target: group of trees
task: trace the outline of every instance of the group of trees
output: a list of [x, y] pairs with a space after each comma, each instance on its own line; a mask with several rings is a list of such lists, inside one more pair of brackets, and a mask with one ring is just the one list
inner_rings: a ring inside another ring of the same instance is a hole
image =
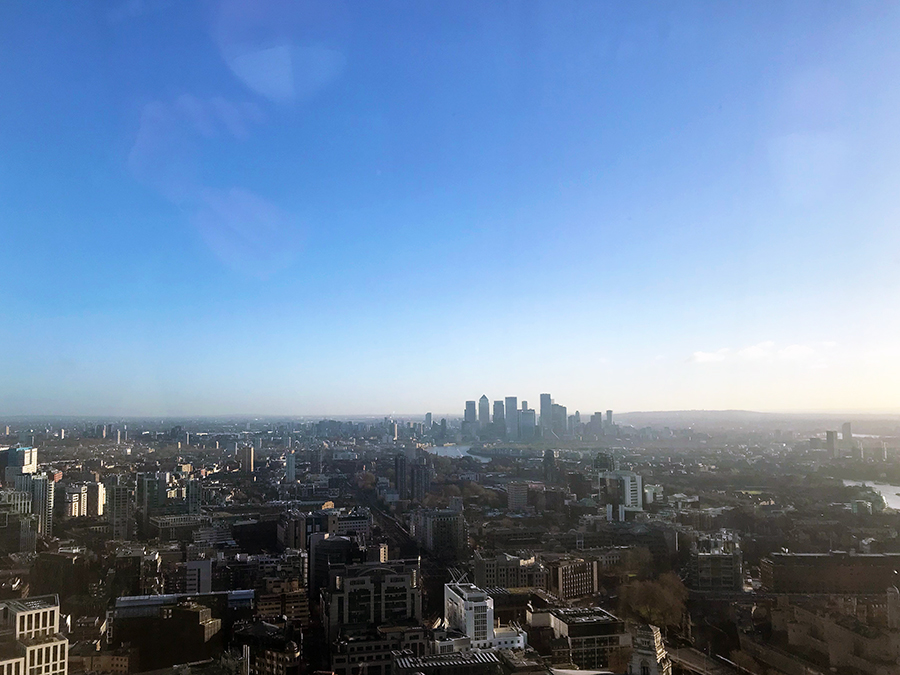
[[619, 587], [619, 601], [621, 614], [627, 618], [658, 626], [667, 631], [671, 628], [681, 626], [685, 615], [685, 604], [688, 598], [688, 592], [678, 575], [672, 572], [661, 574], [656, 580], [633, 581]]

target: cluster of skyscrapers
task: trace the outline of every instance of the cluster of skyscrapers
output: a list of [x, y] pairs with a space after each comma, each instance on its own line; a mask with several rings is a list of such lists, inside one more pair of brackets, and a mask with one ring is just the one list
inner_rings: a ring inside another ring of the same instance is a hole
[[51, 477], [45, 474], [38, 473], [37, 450], [31, 447], [0, 448], [0, 464], [3, 468], [4, 487], [0, 492], [0, 536], [3, 540], [3, 550], [33, 551], [37, 535], [51, 536], [52, 532], [55, 488], [55, 484]]
[[555, 439], [570, 438], [587, 431], [600, 435], [604, 429], [613, 427], [612, 410], [607, 410], [605, 416], [600, 412], [595, 412], [587, 422], [583, 422], [580, 410], [569, 416], [566, 406], [556, 403], [549, 393], [541, 393], [538, 413], [523, 399], [520, 407], [517, 396], [509, 396], [492, 404], [486, 395], [482, 395], [478, 401], [472, 400], [466, 401], [462, 430], [464, 435], [501, 438], [511, 441], [528, 441], [536, 438]]

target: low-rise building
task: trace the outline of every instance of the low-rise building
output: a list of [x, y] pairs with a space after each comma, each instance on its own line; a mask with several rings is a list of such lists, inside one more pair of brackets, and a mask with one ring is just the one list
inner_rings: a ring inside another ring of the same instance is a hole
[[599, 608], [552, 608], [528, 612], [528, 623], [534, 629], [547, 629], [550, 634], [549, 653], [545, 654], [553, 664], [562, 665], [573, 664], [582, 669], [608, 669], [614, 672], [625, 672], [632, 645], [631, 635], [626, 629], [624, 621]]
[[[470, 583], [451, 583], [444, 586], [444, 620], [448, 633], [440, 638], [435, 638], [435, 651], [442, 653], [457, 651], [504, 648], [511, 649], [524, 649], [528, 643], [525, 631], [513, 625], [507, 626], [494, 626], [493, 598], [480, 588]], [[454, 633], [467, 637], [469, 642], [459, 641]]]
[[505, 553], [499, 553], [493, 556], [485, 556], [481, 551], [475, 552], [474, 567], [475, 585], [481, 588], [493, 588], [497, 587], [508, 588], [528, 587], [546, 589], [548, 585], [549, 575], [547, 567], [532, 554], [528, 557], [510, 555]]
[[37, 675], [44, 672], [53, 675], [68, 675], [68, 640], [60, 633], [59, 599], [54, 594], [0, 603], [0, 618], [3, 628], [0, 638], [0, 673], [7, 675]]

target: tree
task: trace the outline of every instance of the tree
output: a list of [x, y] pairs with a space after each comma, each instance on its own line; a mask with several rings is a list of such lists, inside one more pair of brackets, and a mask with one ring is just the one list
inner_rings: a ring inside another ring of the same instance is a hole
[[670, 572], [662, 575], [656, 580], [646, 581], [636, 581], [626, 584], [619, 589], [620, 611], [628, 618], [639, 620], [646, 623], [666, 628], [680, 625], [684, 614], [688, 592], [677, 575]]

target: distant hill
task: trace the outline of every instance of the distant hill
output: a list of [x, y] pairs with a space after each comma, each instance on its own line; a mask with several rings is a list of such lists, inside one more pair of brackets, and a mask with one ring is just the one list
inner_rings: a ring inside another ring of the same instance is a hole
[[679, 410], [675, 411], [640, 411], [615, 414], [615, 421], [637, 427], [647, 426], [660, 427], [667, 426], [671, 428], [720, 429], [752, 428], [760, 430], [773, 430], [777, 429], [815, 432], [820, 432], [827, 429], [838, 430], [844, 422], [851, 422], [855, 433], [894, 433], [900, 425], [900, 414], [885, 414], [852, 412], [842, 413], [776, 413], [741, 410]]

